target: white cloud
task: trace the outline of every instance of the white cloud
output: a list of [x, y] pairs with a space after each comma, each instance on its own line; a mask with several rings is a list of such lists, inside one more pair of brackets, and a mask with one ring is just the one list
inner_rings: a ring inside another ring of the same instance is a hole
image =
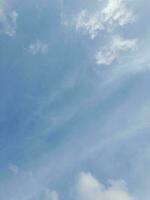
[[109, 65], [113, 63], [120, 55], [121, 52], [125, 52], [129, 50], [132, 50], [136, 48], [137, 40], [135, 39], [125, 39], [119, 36], [114, 36], [112, 39], [111, 43], [105, 47], [101, 50], [97, 52], [96, 57], [96, 63], [100, 65], [102, 64], [105, 65]]
[[39, 53], [43, 54], [47, 53], [48, 49], [48, 44], [41, 42], [43, 41], [37, 40], [36, 41], [30, 44], [28, 48], [28, 52], [34, 55], [38, 54]]
[[8, 4], [5, 4], [7, 3], [1, 0], [0, 3], [0, 28], [1, 26], [0, 31], [3, 33], [9, 36], [11, 36], [11, 37], [16, 35], [16, 30], [17, 26], [16, 22], [17, 22], [18, 13], [10, 8]]
[[109, 186], [107, 187], [101, 183], [94, 177], [89, 173], [86, 173], [82, 172], [79, 177], [77, 188], [79, 200], [135, 200], [128, 192], [124, 181], [110, 182]]
[[90, 36], [93, 40], [99, 32], [99, 31], [106, 30], [104, 31], [109, 31], [114, 28], [118, 26], [123, 26], [129, 23], [131, 23], [135, 20], [135, 16], [131, 10], [129, 9], [128, 8], [123, 1], [124, 0], [108, 0], [107, 3], [104, 8], [100, 9], [93, 13], [88, 12], [87, 10], [83, 10], [79, 13], [74, 21], [75, 21], [75, 24], [76, 30], [82, 29], [86, 31]]
[[91, 14], [87, 13], [89, 12], [85, 10], [82, 10], [77, 17], [75, 21], [76, 30], [79, 30], [81, 28], [85, 30], [90, 36], [93, 40], [99, 31], [104, 29], [104, 25], [103, 25], [101, 20], [101, 16], [99, 12], [95, 12], [97, 13], [91, 15]]
[[[100, 7], [96, 7], [96, 11], [92, 12], [85, 9], [80, 11], [74, 18], [73, 22], [72, 22], [75, 27], [77, 31], [81, 30], [90, 36], [91, 39], [95, 39], [95, 38], [98, 34], [102, 32], [105, 34], [105, 38], [106, 42], [104, 42], [104, 46], [101, 46], [99, 51], [97, 52], [95, 56], [96, 62], [98, 65], [109, 65], [111, 64], [121, 56], [121, 53], [125, 52], [124, 53], [129, 51], [135, 49], [137, 43], [137, 39], [125, 39], [119, 36], [114, 36], [114, 34], [116, 35], [117, 34], [117, 30], [118, 28], [126, 25], [135, 21], [136, 17], [132, 10], [128, 7], [127, 3], [123, 0], [109, 0], [105, 1], [99, 1]], [[112, 38], [112, 40], [109, 44], [109, 38]]]
[[135, 20], [135, 17], [132, 11], [129, 9], [127, 7], [124, 3], [123, 0], [108, 0], [108, 4], [106, 6], [102, 11], [102, 18], [103, 22], [110, 24], [108, 25], [113, 25], [114, 23], [118, 25], [122, 26], [126, 24], [131, 23]]

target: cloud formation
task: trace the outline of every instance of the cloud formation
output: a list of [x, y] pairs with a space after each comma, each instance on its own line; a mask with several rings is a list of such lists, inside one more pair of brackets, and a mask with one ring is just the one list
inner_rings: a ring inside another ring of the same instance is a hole
[[125, 39], [117, 35], [115, 37], [114, 35], [110, 44], [105, 46], [102, 50], [98, 51], [96, 55], [96, 63], [100, 65], [102, 64], [105, 65], [109, 65], [113, 63], [117, 58], [118, 60], [119, 55], [123, 52], [128, 52], [129, 50], [133, 50], [135, 49], [137, 44], [137, 40], [135, 39]]
[[122, 26], [126, 24], [131, 23], [135, 20], [135, 17], [133, 13], [125, 4], [123, 0], [109, 0], [106, 6], [102, 11], [102, 19], [103, 19], [102, 21], [109, 24], [109, 25], [113, 25], [114, 23], [120, 26]]
[[[99, 40], [99, 37], [95, 37], [102, 33], [105, 34], [105, 40], [103, 44], [99, 47], [99, 51], [95, 54], [96, 64], [101, 65], [111, 65], [114, 61], [118, 59], [122, 52], [123, 53], [128, 53], [129, 50], [134, 50], [137, 45], [137, 39], [133, 38], [134, 39], [129, 39], [125, 37], [120, 36], [119, 27], [123, 27], [128, 24], [130, 24], [134, 22], [136, 18], [136, 16], [133, 11], [129, 8], [126, 2], [122, 0], [107, 0], [104, 4], [102, 1], [98, 1], [100, 6], [96, 8], [94, 12], [90, 11], [86, 9], [81, 10], [74, 18], [73, 23], [77, 31], [81, 30], [88, 35], [92, 40], [96, 39], [98, 44]], [[112, 41], [110, 42], [109, 43], [111, 37]]]
[[111, 182], [109, 186], [107, 187], [101, 183], [89, 173], [86, 173], [82, 172], [79, 177], [77, 188], [79, 199], [80, 200], [135, 200], [128, 192], [124, 182], [123, 181], [115, 182]]
[[135, 16], [131, 10], [129, 9], [128, 8], [122, 0], [108, 0], [108, 1], [104, 8], [100, 9], [93, 13], [91, 13], [86, 10], [82, 10], [77, 16], [75, 20], [75, 24], [76, 30], [82, 29], [90, 35], [91, 39], [94, 39], [100, 31], [105, 30], [105, 31], [109, 31], [114, 28], [118, 26], [123, 26], [129, 23], [131, 23], [135, 20]]
[[7, 3], [2, 0], [0, 2], [0, 32], [1, 32], [11, 37], [15, 36], [16, 34], [17, 22], [18, 14], [14, 9], [13, 11]]

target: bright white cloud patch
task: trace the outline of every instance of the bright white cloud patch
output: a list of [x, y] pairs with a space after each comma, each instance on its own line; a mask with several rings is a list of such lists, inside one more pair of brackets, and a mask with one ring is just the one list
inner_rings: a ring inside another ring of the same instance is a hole
[[100, 65], [102, 64], [105, 65], [109, 65], [113, 63], [117, 58], [118, 60], [118, 58], [122, 52], [124, 52], [135, 49], [137, 42], [137, 40], [135, 39], [125, 39], [119, 36], [114, 36], [112, 39], [111, 43], [98, 52], [97, 51], [96, 58], [96, 63]]
[[41, 42], [43, 41], [37, 40], [36, 41], [30, 44], [28, 48], [28, 52], [34, 55], [38, 54], [39, 53], [43, 54], [47, 53], [48, 49], [48, 44]]
[[6, 2], [2, 0], [0, 0], [0, 31], [5, 34], [9, 36], [11, 36], [11, 37], [16, 35], [16, 31], [17, 23], [16, 25], [18, 14], [18, 13], [10, 8], [8, 4], [6, 4]]
[[135, 200], [128, 192], [124, 182], [123, 181], [117, 182], [111, 182], [109, 186], [107, 187], [94, 178], [91, 174], [87, 173], [81, 173], [79, 177], [78, 183], [77, 187], [78, 195], [79, 200]]
[[109, 31], [114, 28], [118, 26], [123, 26], [129, 23], [132, 23], [135, 19], [135, 17], [133, 13], [125, 4], [123, 0], [108, 0], [107, 3], [104, 8], [100, 9], [93, 13], [91, 13], [86, 10], [82, 10], [77, 16], [75, 20], [75, 25], [77, 30], [82, 29], [86, 31], [90, 36], [93, 40], [99, 32], [100, 31], [102, 30]]
[[102, 11], [102, 21], [109, 24], [109, 25], [113, 25], [114, 23], [118, 25], [122, 26], [126, 24], [131, 23], [135, 20], [135, 17], [131, 10], [126, 6], [123, 0], [109, 0], [107, 5], [106, 6]]

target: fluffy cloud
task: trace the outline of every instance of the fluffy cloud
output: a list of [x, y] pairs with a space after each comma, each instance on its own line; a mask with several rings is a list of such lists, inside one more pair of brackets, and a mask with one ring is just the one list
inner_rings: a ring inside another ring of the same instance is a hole
[[100, 65], [102, 64], [105, 65], [109, 65], [113, 63], [116, 59], [118, 59], [119, 56], [121, 52], [126, 52], [126, 51], [135, 49], [137, 42], [137, 40], [135, 39], [125, 39], [119, 36], [114, 36], [112, 39], [111, 44], [108, 45], [101, 50], [97, 52], [96, 57], [96, 63]]
[[75, 20], [76, 31], [77, 30], [82, 29], [86, 31], [90, 36], [93, 40], [95, 38], [99, 31], [104, 30], [109, 31], [115, 27], [120, 26], [124, 26], [125, 24], [132, 23], [135, 19], [135, 17], [132, 11], [129, 9], [128, 8], [123, 1], [124, 0], [108, 0], [108, 1], [104, 8], [100, 9], [93, 13], [91, 13], [86, 10], [82, 10], [77, 16]]
[[30, 44], [28, 48], [28, 52], [34, 55], [39, 54], [37, 53], [45, 54], [48, 50], [48, 44], [41, 42], [43, 41], [37, 40], [36, 41]]
[[107, 187], [94, 178], [91, 174], [87, 173], [81, 173], [79, 177], [78, 183], [77, 187], [78, 195], [79, 200], [135, 200], [128, 192], [124, 182], [123, 181], [117, 182], [111, 182], [109, 186]]
[[11, 36], [11, 37], [16, 35], [16, 31], [17, 23], [16, 25], [18, 14], [18, 13], [10, 8], [8, 4], [2, 0], [0, 2], [0, 28], [1, 26], [0, 31], [3, 33], [9, 36]]

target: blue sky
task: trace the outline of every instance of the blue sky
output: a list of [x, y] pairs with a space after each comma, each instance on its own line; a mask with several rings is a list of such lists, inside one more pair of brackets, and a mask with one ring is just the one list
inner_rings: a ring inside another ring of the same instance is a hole
[[28, 0], [24, 1], [14, 0], [0, 0], [0, 114], [0, 200], [149, 200], [150, 175], [149, 171], [150, 165], [150, 95], [149, 91], [150, 77], [150, 29], [149, 17], [150, 2], [143, 0], [93, 0], [78, 0], [74, 1], [62, 0], [51, 1], [47, 0]]

